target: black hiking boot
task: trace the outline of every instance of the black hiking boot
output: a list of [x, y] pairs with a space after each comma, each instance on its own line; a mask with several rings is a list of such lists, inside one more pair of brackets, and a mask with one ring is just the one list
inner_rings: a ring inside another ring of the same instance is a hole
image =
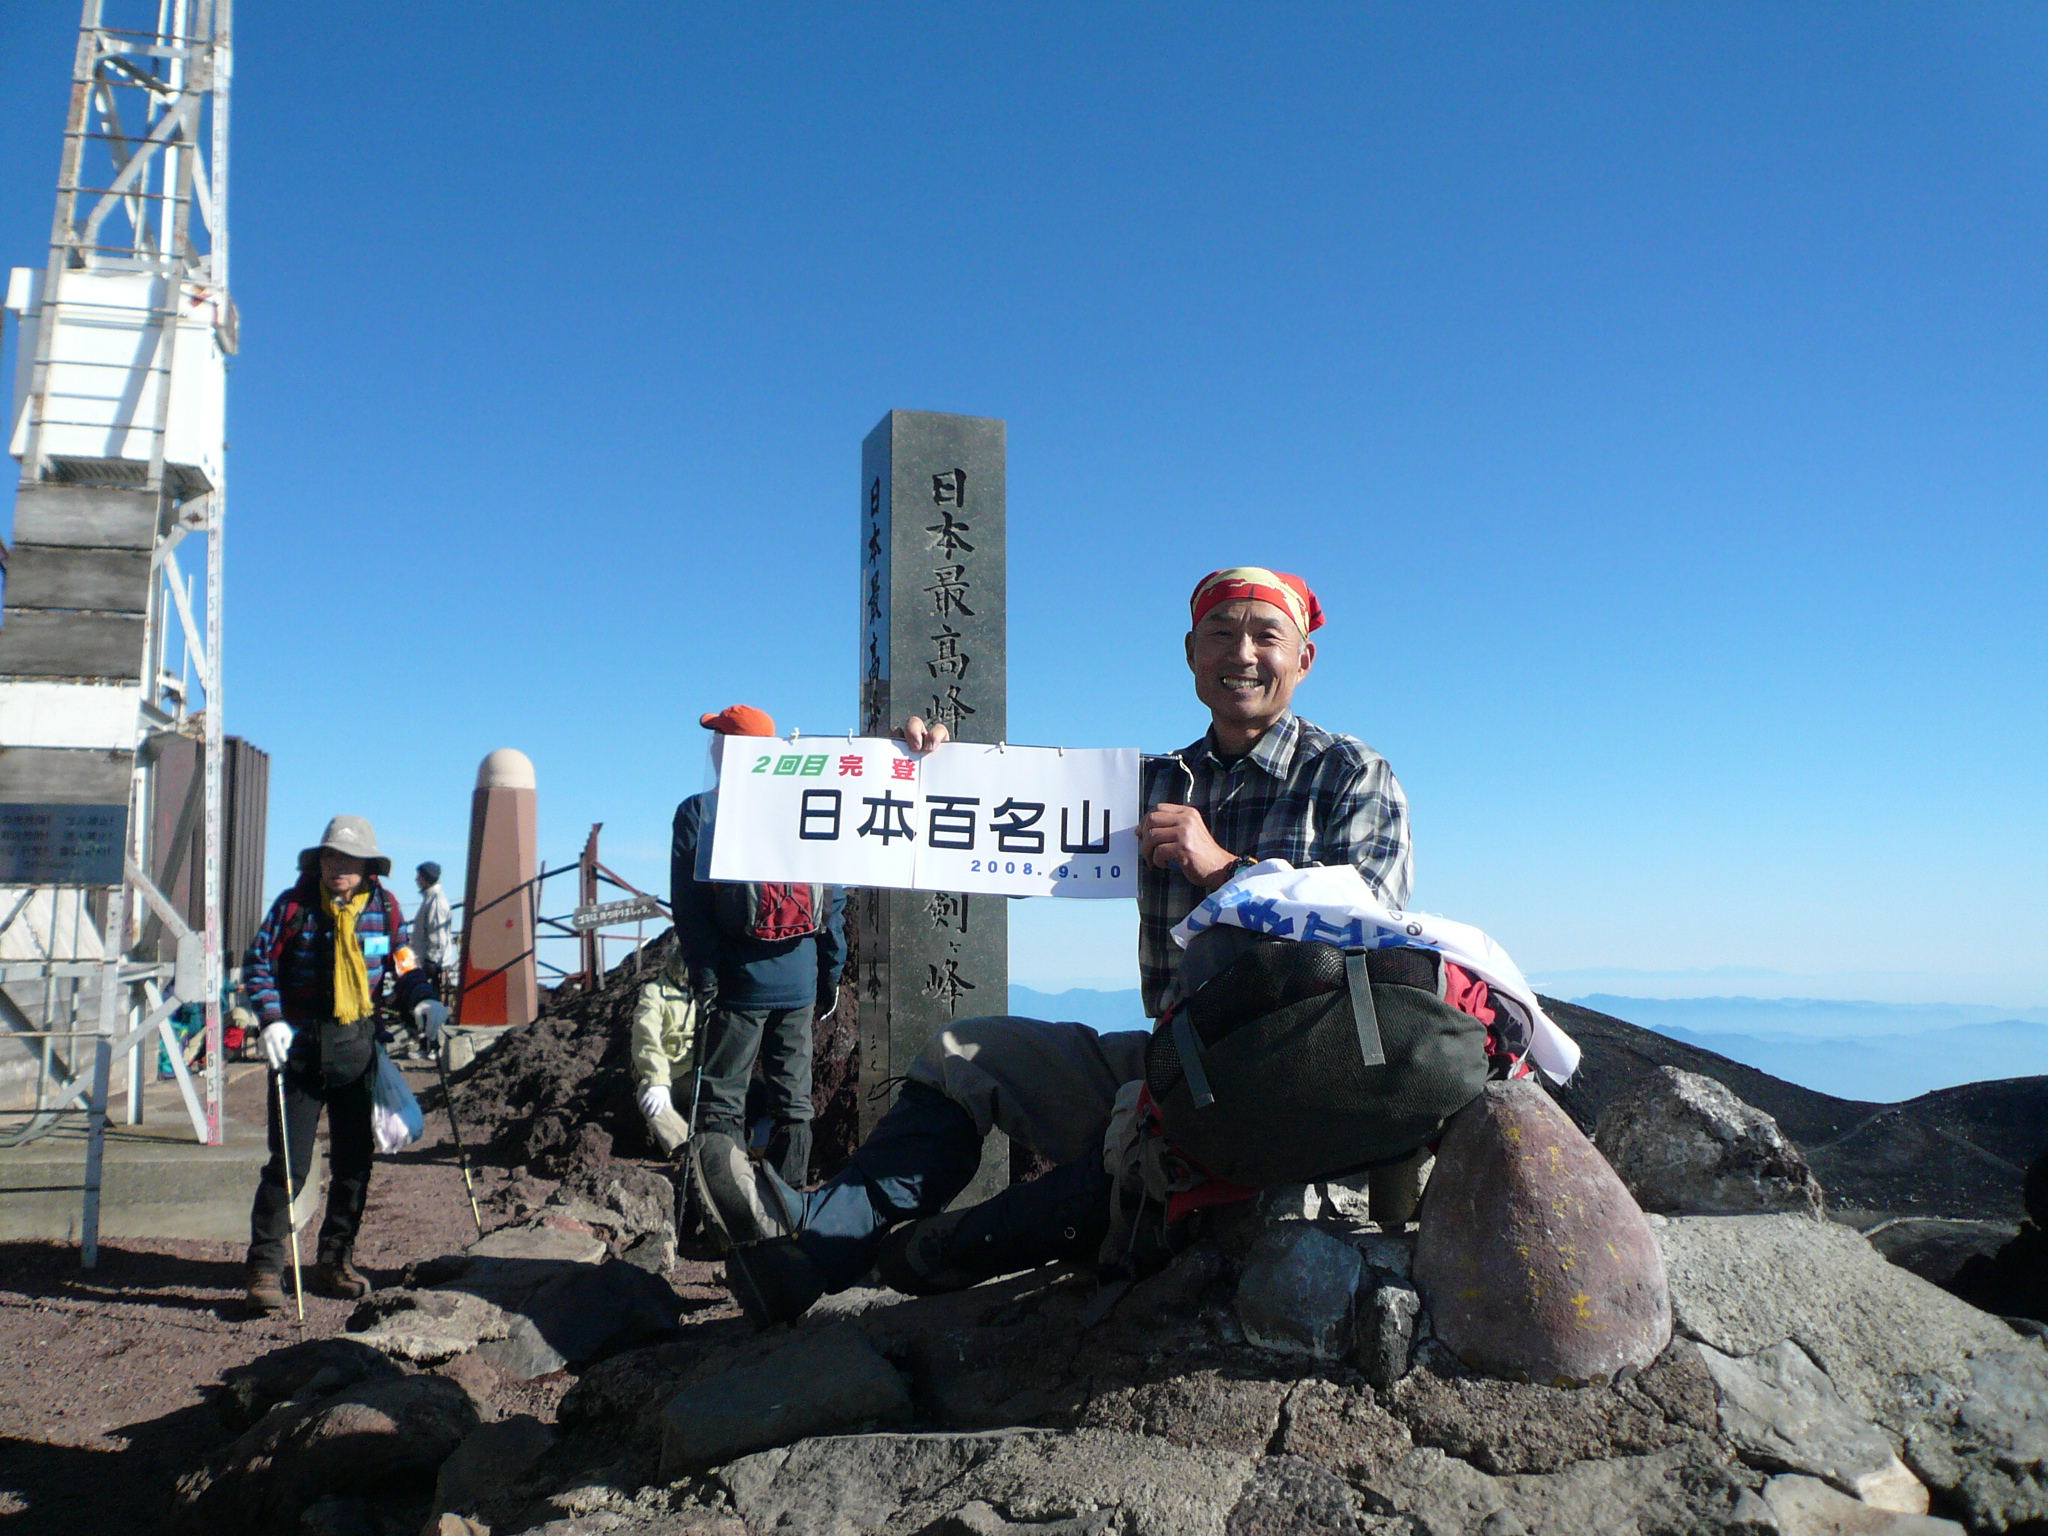
[[964, 1289], [992, 1278], [1056, 1262], [1093, 1264], [1109, 1228], [1112, 1182], [1099, 1157], [1086, 1157], [1056, 1168], [1036, 1180], [1012, 1186], [979, 1205], [946, 1212], [894, 1229], [885, 1241], [875, 1266], [881, 1279], [893, 1289], [916, 1296]]

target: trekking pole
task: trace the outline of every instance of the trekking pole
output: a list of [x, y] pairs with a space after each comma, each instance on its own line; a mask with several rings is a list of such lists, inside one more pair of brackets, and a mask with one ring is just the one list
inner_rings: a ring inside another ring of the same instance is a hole
[[304, 1325], [303, 1286], [297, 1233], [298, 1227], [291, 1173], [287, 1106], [284, 1085], [284, 1075], [281, 1069], [273, 1074], [279, 1113], [279, 1137], [284, 1181], [287, 1194], [287, 1218], [297, 1314], [300, 1325]]
[[445, 1062], [445, 1054], [436, 1041], [434, 1052], [458, 1161], [479, 1238], [485, 1235], [471, 1174], [468, 1165], [453, 1102], [452, 1091]]

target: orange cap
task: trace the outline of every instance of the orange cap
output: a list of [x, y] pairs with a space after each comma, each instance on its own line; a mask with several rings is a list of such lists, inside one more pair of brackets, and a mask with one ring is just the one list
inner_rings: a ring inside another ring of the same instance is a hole
[[726, 735], [773, 737], [777, 733], [771, 717], [763, 711], [748, 705], [736, 704], [716, 713], [708, 713], [700, 716], [700, 725]]

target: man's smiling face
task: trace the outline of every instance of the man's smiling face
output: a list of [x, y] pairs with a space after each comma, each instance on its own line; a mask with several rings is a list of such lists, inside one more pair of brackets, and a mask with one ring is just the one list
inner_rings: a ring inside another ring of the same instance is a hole
[[1210, 709], [1217, 724], [1229, 730], [1263, 733], [1289, 708], [1295, 688], [1311, 669], [1316, 651], [1280, 606], [1249, 597], [1223, 603], [1210, 610], [1186, 638], [1186, 653], [1198, 697]]

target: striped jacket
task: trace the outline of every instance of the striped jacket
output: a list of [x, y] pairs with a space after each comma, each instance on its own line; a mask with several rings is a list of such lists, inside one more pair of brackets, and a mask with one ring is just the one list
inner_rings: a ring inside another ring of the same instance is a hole
[[[243, 989], [264, 1025], [284, 1020], [302, 1024], [333, 1019], [334, 924], [324, 907], [316, 880], [303, 880], [275, 900], [243, 961]], [[357, 920], [372, 997], [378, 995], [395, 953], [408, 943], [409, 933], [397, 901], [388, 888], [372, 878], [372, 895]], [[395, 1000], [402, 1013], [432, 993], [423, 971], [415, 966], [397, 977]]]

